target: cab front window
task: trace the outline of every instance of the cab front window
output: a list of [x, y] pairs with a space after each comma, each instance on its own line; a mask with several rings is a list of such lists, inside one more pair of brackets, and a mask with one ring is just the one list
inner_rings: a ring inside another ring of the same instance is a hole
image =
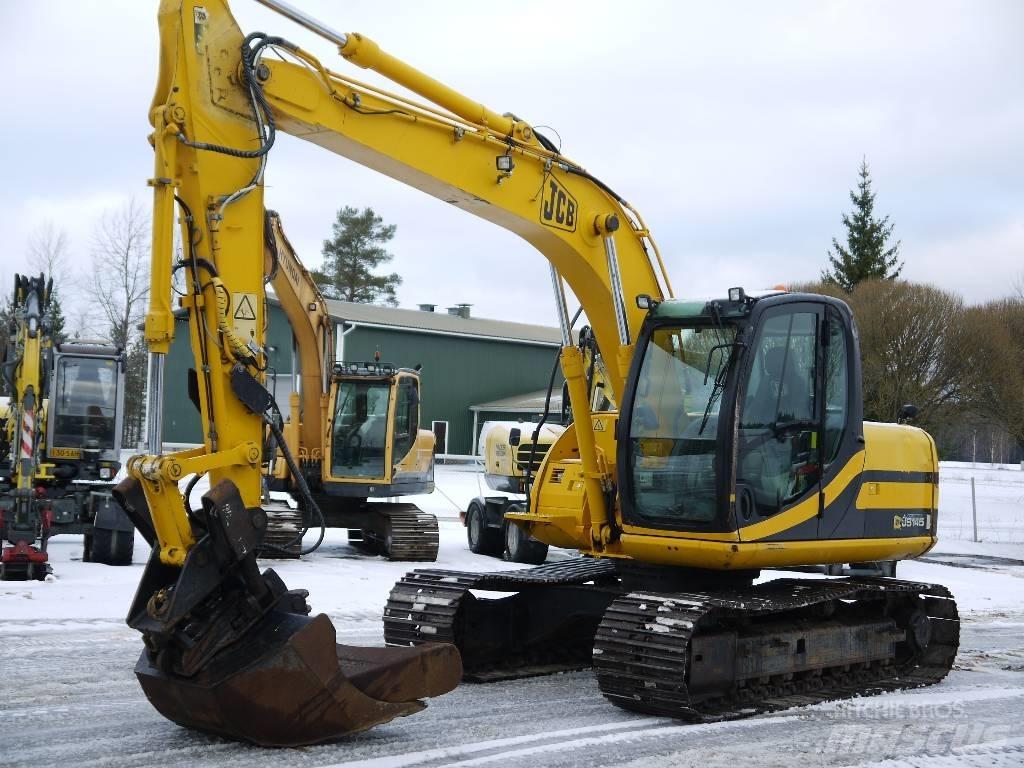
[[334, 477], [356, 477], [377, 478], [386, 476], [387, 419], [390, 383], [386, 381], [341, 381], [337, 389], [333, 428], [331, 471]]
[[727, 374], [732, 362], [736, 332], [733, 326], [656, 328], [647, 343], [635, 390], [629, 430], [633, 512], [639, 523], [669, 525], [674, 527], [711, 523], [716, 517], [719, 462], [716, 450], [720, 407]]
[[55, 388], [51, 406], [54, 422], [53, 439], [54, 447], [96, 447], [102, 450], [110, 450], [115, 447], [116, 435], [116, 417], [118, 378], [117, 362], [110, 359], [82, 357], [61, 357], [57, 366]]

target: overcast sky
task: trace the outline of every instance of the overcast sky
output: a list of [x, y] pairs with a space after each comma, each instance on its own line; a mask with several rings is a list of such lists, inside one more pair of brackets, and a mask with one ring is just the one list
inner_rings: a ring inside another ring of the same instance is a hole
[[[678, 295], [707, 295], [737, 284], [753, 288], [818, 277], [833, 236], [843, 236], [841, 221], [862, 155], [871, 165], [880, 213], [892, 216], [909, 277], [960, 292], [970, 303], [1006, 295], [1024, 266], [1024, 2], [630, 2], [560, 2], [525, 0], [515, 3], [290, 0], [339, 30], [363, 32], [389, 51], [496, 110], [556, 129], [566, 154], [609, 183], [642, 212], [661, 246]], [[2, 70], [0, 225], [4, 234], [0, 290], [7, 292], [13, 271], [26, 270], [26, 245], [33, 231], [49, 218], [67, 232], [76, 269], [87, 269], [95, 219], [133, 195], [147, 208], [152, 165], [147, 114], [157, 71], [156, 1], [0, 0], [0, 25], [7, 33], [0, 54]], [[555, 324], [546, 262], [531, 246], [501, 229], [301, 141], [282, 135], [269, 158], [267, 204], [280, 212], [290, 239], [308, 267], [317, 265], [337, 207], [370, 206], [397, 228], [392, 269], [403, 275], [400, 304], [472, 302], [474, 315]], [[316, 53], [332, 68], [352, 73], [330, 45], [248, 0], [236, 0], [232, 7], [244, 31], [280, 33]]]

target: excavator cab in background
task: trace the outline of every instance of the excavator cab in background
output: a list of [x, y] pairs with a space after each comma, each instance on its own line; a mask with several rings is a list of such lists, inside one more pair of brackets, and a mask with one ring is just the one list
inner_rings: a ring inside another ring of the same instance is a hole
[[43, 277], [16, 277], [11, 320], [2, 369], [11, 397], [0, 413], [4, 437], [0, 446], [0, 537], [3, 541], [0, 559], [0, 579], [43, 579], [51, 572], [47, 550], [48, 538], [61, 533], [78, 533], [84, 536], [83, 561], [114, 565], [131, 564], [134, 544], [134, 527], [109, 493], [121, 464], [120, 455], [126, 357], [121, 349], [101, 343], [66, 342], [53, 347], [49, 311], [50, 283]]
[[431, 430], [420, 430], [420, 372], [379, 362], [344, 362], [334, 365], [330, 403], [329, 462], [324, 465], [319, 503], [328, 526], [348, 527], [349, 542], [392, 560], [435, 561], [438, 547], [437, 518], [418, 509], [414, 504], [370, 499], [431, 493], [434, 489], [434, 456], [435, 438]]
[[439, 546], [437, 519], [409, 502], [390, 501], [395, 497], [430, 493], [434, 491], [433, 472], [435, 437], [431, 431], [420, 429], [420, 371], [376, 360], [369, 362], [334, 362], [334, 328], [324, 297], [289, 243], [277, 212], [266, 212], [266, 257], [274, 290], [296, 338], [301, 385], [290, 397], [289, 417], [281, 427], [289, 449], [294, 456], [322, 520], [315, 519], [281, 450], [269, 449], [268, 490], [289, 492], [301, 507], [298, 513], [285, 504], [267, 508], [268, 524], [260, 548], [261, 556], [280, 557], [297, 556], [301, 549], [301, 532], [317, 524], [348, 529], [349, 541], [366, 552], [396, 560], [434, 562]]

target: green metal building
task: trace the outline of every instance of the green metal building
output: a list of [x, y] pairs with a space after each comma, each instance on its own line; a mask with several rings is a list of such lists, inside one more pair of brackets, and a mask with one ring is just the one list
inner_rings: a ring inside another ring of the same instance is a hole
[[[468, 304], [437, 312], [435, 305], [420, 305], [419, 311], [329, 300], [327, 305], [335, 323], [336, 360], [370, 362], [379, 351], [381, 361], [404, 367], [422, 366], [421, 428], [433, 428], [438, 435], [438, 454], [471, 455], [481, 426], [486, 419], [535, 419], [543, 408], [543, 396], [561, 343], [558, 328], [471, 317]], [[202, 434], [197, 411], [187, 397], [187, 371], [193, 364], [186, 325], [181, 321], [165, 364], [164, 441], [173, 444], [201, 443]], [[267, 340], [271, 373], [268, 383], [272, 384], [278, 404], [287, 417], [288, 399], [296, 378], [294, 339], [284, 313], [273, 298], [268, 298], [269, 326]], [[551, 406], [551, 418], [558, 418], [562, 382], [558, 377]]]

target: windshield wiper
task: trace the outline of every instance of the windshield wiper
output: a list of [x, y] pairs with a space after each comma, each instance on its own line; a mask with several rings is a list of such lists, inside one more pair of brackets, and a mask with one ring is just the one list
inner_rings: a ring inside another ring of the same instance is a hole
[[[709, 396], [700, 427], [697, 434], [702, 435], [711, 414], [712, 408], [722, 392], [732, 358], [731, 350], [727, 359], [723, 354], [716, 373], [712, 391]], [[716, 345], [709, 350], [707, 360], [704, 384], [706, 385], [710, 372], [711, 359], [713, 354], [716, 350], [736, 347], [735, 343], [724, 343]]]

